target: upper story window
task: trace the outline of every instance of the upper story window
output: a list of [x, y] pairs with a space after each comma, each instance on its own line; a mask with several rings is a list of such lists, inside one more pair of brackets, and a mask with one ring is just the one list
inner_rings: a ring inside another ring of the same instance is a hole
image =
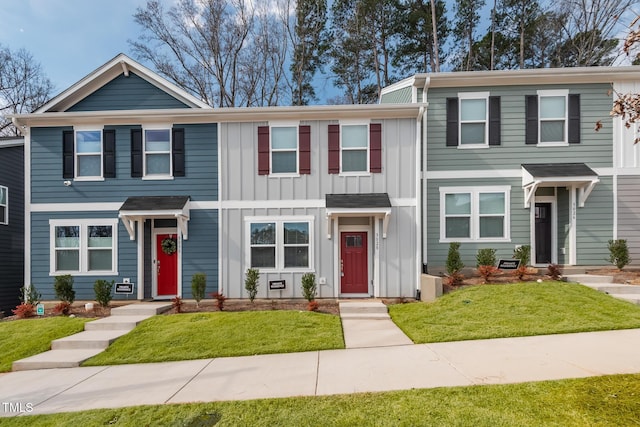
[[76, 169], [75, 178], [102, 178], [102, 130], [75, 130], [75, 137]]
[[76, 128], [72, 131], [63, 131], [62, 159], [63, 179], [70, 179], [92, 181], [115, 177], [115, 129], [105, 130], [88, 127], [90, 128]]
[[574, 143], [580, 143], [580, 96], [576, 94], [569, 94], [569, 90], [539, 90], [536, 95], [526, 96], [526, 143], [544, 146], [563, 146]]
[[117, 274], [116, 262], [117, 258], [117, 219], [84, 219], [82, 220], [50, 220], [51, 245], [50, 250], [50, 270], [52, 275], [57, 274]]
[[8, 188], [0, 185], [0, 224], [4, 225], [8, 225]]
[[508, 241], [510, 237], [509, 222], [510, 188], [506, 187], [440, 187], [441, 219], [440, 240], [444, 242], [459, 241]]
[[459, 93], [457, 98], [447, 98], [446, 105], [447, 126], [446, 131], [446, 145], [461, 148], [483, 148], [493, 145], [501, 145], [501, 105], [499, 96], [490, 96], [489, 92], [470, 92], [468, 93]]
[[171, 179], [175, 177], [181, 177], [186, 175], [185, 164], [185, 129], [164, 127], [153, 128], [149, 127], [144, 129], [131, 129], [131, 177], [141, 177], [145, 179]]
[[248, 265], [252, 268], [280, 271], [289, 271], [293, 270], [306, 271], [312, 269], [312, 258], [311, 254], [313, 218], [309, 217], [251, 217], [246, 219], [248, 242]]
[[310, 126], [284, 123], [276, 123], [269, 126], [258, 126], [258, 175], [292, 176], [310, 174], [311, 170], [311, 135]]
[[335, 174], [342, 173], [348, 175], [358, 175], [382, 172], [382, 123], [376, 123], [364, 124], [360, 123], [343, 123], [328, 125], [328, 158], [329, 174]]

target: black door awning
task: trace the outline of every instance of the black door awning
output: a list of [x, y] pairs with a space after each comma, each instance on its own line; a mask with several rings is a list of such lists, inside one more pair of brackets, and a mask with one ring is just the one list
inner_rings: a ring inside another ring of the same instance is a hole
[[126, 199], [119, 210], [119, 216], [122, 220], [129, 234], [131, 240], [135, 240], [135, 222], [155, 218], [175, 218], [179, 229], [183, 239], [188, 239], [189, 204], [190, 196], [134, 196]]
[[382, 237], [386, 239], [388, 224], [392, 206], [389, 197], [387, 193], [359, 193], [354, 194], [327, 194], [325, 203], [328, 225], [328, 238], [331, 238], [331, 227], [329, 226], [331, 219], [343, 216], [371, 216], [383, 219]]
[[597, 173], [584, 163], [542, 163], [540, 164], [522, 164], [522, 186], [525, 192], [525, 207], [529, 207], [538, 187], [576, 187], [579, 191], [578, 204], [582, 207], [593, 189], [599, 181]]

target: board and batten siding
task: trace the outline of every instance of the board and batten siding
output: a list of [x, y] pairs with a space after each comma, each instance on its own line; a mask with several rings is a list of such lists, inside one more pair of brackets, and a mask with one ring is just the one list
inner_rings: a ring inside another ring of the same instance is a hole
[[618, 222], [617, 239], [626, 239], [629, 250], [629, 254], [632, 261], [632, 265], [640, 265], [640, 176], [618, 176], [617, 181], [617, 194]]
[[85, 111], [128, 110], [151, 109], [189, 108], [189, 106], [178, 100], [159, 88], [150, 83], [132, 72], [127, 77], [123, 73], [74, 105], [67, 110], [72, 112]]
[[[634, 124], [627, 128], [622, 118], [617, 117], [612, 119], [614, 128], [614, 136], [616, 156], [616, 167], [625, 168], [619, 172], [622, 174], [629, 173], [637, 173], [640, 168], [640, 144], [634, 142], [638, 135], [638, 124]], [[623, 94], [630, 93], [636, 94], [640, 92], [640, 82], [626, 82], [624, 83], [614, 83], [613, 89], [615, 93]]]
[[[427, 171], [437, 171], [511, 169], [518, 169], [522, 163], [546, 163], [554, 159], [559, 162], [583, 162], [593, 168], [613, 167], [612, 132], [612, 121], [603, 119], [608, 117], [613, 97], [608, 93], [612, 87], [606, 84], [578, 85], [527, 86], [481, 87], [458, 89], [446, 89], [436, 88], [428, 90], [427, 129]], [[535, 95], [538, 90], [551, 90], [553, 89], [567, 89], [570, 94], [580, 94], [581, 123], [581, 143], [567, 146], [553, 147], [541, 147], [525, 144], [525, 95]], [[446, 146], [446, 98], [456, 97], [463, 92], [489, 92], [491, 96], [501, 96], [501, 145], [475, 149], [461, 149]], [[598, 132], [594, 131], [595, 123], [602, 120], [603, 128]]]
[[11, 315], [11, 309], [15, 308], [20, 302], [18, 297], [20, 289], [24, 282], [24, 156], [24, 145], [7, 147], [0, 147], [0, 186], [6, 187], [8, 191], [8, 217], [9, 221], [7, 225], [0, 224], [0, 312], [4, 312], [6, 316]]
[[322, 121], [304, 121], [299, 124], [311, 126], [311, 171], [309, 175], [292, 176], [258, 175], [257, 128], [268, 124], [263, 122], [251, 123], [221, 123], [221, 171], [224, 179], [221, 183], [221, 200], [240, 200], [249, 201], [272, 200], [320, 200], [324, 201], [326, 194], [359, 193], [388, 193], [390, 198], [415, 198], [416, 190], [415, 159], [416, 127], [414, 119], [382, 119], [382, 173], [368, 173], [357, 175], [328, 174], [328, 125], [336, 122]]
[[103, 181], [74, 181], [70, 187], [63, 186], [62, 167], [62, 130], [72, 130], [72, 127], [33, 128], [31, 132], [31, 203], [63, 203], [122, 202], [131, 196], [190, 195], [192, 201], [214, 201], [218, 199], [218, 190], [217, 185], [218, 175], [217, 124], [174, 124], [173, 128], [185, 128], [186, 173], [185, 177], [175, 177], [169, 180], [146, 180], [131, 177], [131, 130], [141, 126], [105, 126], [105, 129], [116, 129], [116, 178], [107, 178]]

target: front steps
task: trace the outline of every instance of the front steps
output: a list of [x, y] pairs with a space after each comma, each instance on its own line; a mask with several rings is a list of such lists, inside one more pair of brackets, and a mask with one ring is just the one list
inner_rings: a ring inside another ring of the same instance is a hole
[[414, 344], [393, 322], [390, 317], [386, 306], [381, 301], [341, 301], [339, 305], [340, 314], [346, 348], [361, 348], [406, 345]]
[[625, 300], [637, 305], [640, 305], [640, 286], [636, 285], [618, 284], [612, 283], [614, 277], [610, 276], [601, 276], [585, 274], [581, 274], [577, 275], [572, 275], [564, 276], [566, 281], [577, 282], [594, 289], [619, 299]]
[[142, 321], [155, 315], [168, 311], [171, 307], [171, 303], [136, 303], [112, 309], [111, 316], [85, 323], [85, 331], [66, 337], [54, 340], [51, 345], [52, 350], [13, 362], [12, 371], [60, 368], [77, 367], [86, 360], [105, 350], [109, 345], [119, 337], [126, 334]]

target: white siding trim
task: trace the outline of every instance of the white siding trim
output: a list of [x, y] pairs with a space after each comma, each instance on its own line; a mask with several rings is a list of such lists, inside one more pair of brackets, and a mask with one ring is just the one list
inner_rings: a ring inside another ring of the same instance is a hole
[[32, 210], [31, 199], [31, 154], [30, 127], [23, 131], [24, 137], [24, 204], [25, 208], [24, 223], [24, 283], [25, 289], [30, 288], [32, 280], [31, 277], [31, 215]]
[[325, 199], [293, 200], [229, 200], [220, 202], [220, 207], [223, 209], [238, 209], [281, 208], [325, 208]]
[[490, 178], [522, 178], [522, 171], [520, 167], [519, 169], [485, 170], [459, 170], [437, 171], [432, 171], [423, 173], [425, 179], [467, 179]]
[[[118, 212], [124, 201], [122, 202], [85, 203], [36, 203], [31, 205], [31, 212], [69, 212], [71, 211], [82, 212], [111, 211]], [[189, 208], [192, 210], [205, 210], [220, 209], [220, 202], [216, 201], [189, 201]]]

